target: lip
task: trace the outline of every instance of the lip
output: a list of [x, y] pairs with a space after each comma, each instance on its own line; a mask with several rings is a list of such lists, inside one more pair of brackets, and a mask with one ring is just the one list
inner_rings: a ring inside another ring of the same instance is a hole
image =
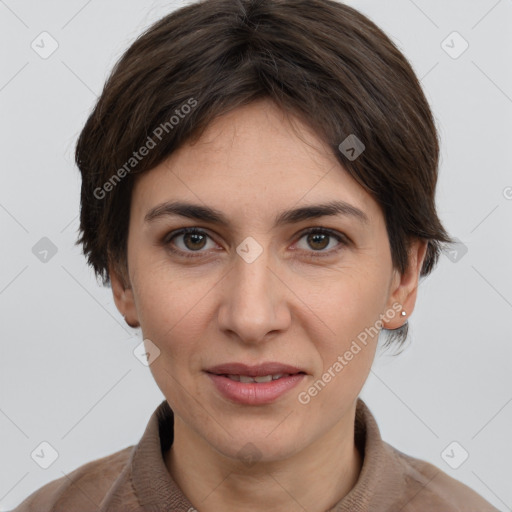
[[[206, 373], [219, 393], [225, 398], [237, 404], [252, 405], [264, 405], [275, 401], [297, 385], [306, 377], [306, 372], [300, 368], [276, 362], [268, 362], [257, 365], [249, 365], [242, 363], [226, 363], [207, 369]], [[253, 377], [279, 374], [281, 373], [290, 375], [268, 382], [258, 383], [248, 383], [231, 380], [227, 375], [243, 375]]]
[[225, 398], [238, 404], [251, 405], [264, 405], [275, 401], [294, 387], [307, 376], [303, 373], [291, 375], [267, 382], [259, 383], [245, 383], [232, 380], [228, 376], [207, 373], [218, 392]]
[[243, 363], [233, 362], [218, 365], [205, 370], [207, 373], [221, 375], [244, 375], [252, 377], [283, 373], [288, 374], [306, 373], [304, 369], [278, 362], [267, 362], [256, 365], [248, 365]]

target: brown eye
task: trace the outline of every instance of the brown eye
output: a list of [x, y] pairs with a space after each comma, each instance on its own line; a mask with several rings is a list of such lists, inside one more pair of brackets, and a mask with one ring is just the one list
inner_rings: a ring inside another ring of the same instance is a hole
[[312, 233], [307, 235], [307, 241], [310, 246], [311, 247], [316, 250], [322, 250], [326, 248], [329, 244], [329, 240], [330, 236], [320, 233]]
[[206, 236], [202, 234], [194, 233], [186, 233], [182, 235], [184, 244], [188, 249], [193, 250], [197, 250], [201, 249], [205, 246]]
[[[344, 246], [348, 245], [348, 243], [342, 234], [326, 228], [311, 228], [302, 234], [300, 240], [304, 239], [306, 243], [301, 247], [299, 246], [298, 248], [307, 252], [314, 257], [328, 255], [337, 251]], [[326, 250], [329, 246], [330, 250]]]
[[169, 233], [163, 240], [163, 245], [167, 247], [171, 252], [176, 253], [185, 257], [192, 257], [201, 256], [208, 252], [205, 248], [207, 249], [208, 241], [212, 238], [205, 232], [196, 228], [185, 228], [175, 232]]

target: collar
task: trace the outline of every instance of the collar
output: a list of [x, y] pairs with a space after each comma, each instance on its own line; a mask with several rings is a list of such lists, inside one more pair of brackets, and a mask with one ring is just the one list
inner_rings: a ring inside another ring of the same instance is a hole
[[[403, 466], [394, 449], [382, 440], [378, 426], [372, 414], [362, 399], [358, 397], [356, 406], [355, 425], [355, 441], [363, 459], [361, 471], [356, 484], [346, 496], [327, 512], [367, 512], [392, 510], [401, 500], [405, 486]], [[171, 447], [173, 440], [174, 414], [168, 403], [165, 399], [156, 409], [152, 415], [141, 439], [132, 452], [130, 464], [133, 489], [142, 508], [146, 512], [169, 510], [176, 512], [189, 512], [195, 510], [166, 469], [163, 454]]]

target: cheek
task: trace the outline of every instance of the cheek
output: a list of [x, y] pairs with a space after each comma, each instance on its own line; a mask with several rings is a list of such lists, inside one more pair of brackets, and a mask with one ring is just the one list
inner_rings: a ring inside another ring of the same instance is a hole
[[344, 325], [340, 325], [339, 330], [342, 334], [325, 339], [319, 349], [323, 366], [310, 382], [310, 386], [306, 391], [311, 397], [313, 402], [324, 411], [329, 411], [336, 415], [340, 405], [351, 403], [361, 390], [367, 378], [374, 359], [377, 345], [378, 335], [376, 330], [373, 338], [369, 330], [361, 329], [361, 320], [349, 317]]
[[328, 386], [332, 389], [338, 389], [335, 393], [339, 399], [344, 394], [351, 395], [363, 385], [373, 362], [381, 325], [379, 319], [385, 305], [386, 296], [385, 291], [386, 281], [377, 273], [347, 273], [345, 278], [339, 278], [337, 282], [331, 283], [322, 295], [310, 296], [310, 304], [314, 304], [313, 309], [318, 312], [320, 318], [326, 327], [323, 335], [318, 336], [318, 351], [321, 357], [323, 367], [322, 380], [329, 382]]
[[170, 266], [161, 261], [154, 261], [150, 254], [137, 253], [134, 259], [134, 277], [132, 281], [134, 285], [134, 295], [141, 325], [145, 333], [158, 332], [165, 328], [170, 329], [182, 319], [191, 308], [191, 304], [196, 294], [194, 290], [194, 281], [187, 282], [178, 274], [171, 272]]
[[360, 334], [369, 330], [374, 334], [377, 322], [385, 306], [387, 298], [386, 291], [387, 282], [383, 273], [373, 272], [361, 272], [356, 269], [351, 269], [342, 276], [338, 277], [337, 281], [331, 281], [321, 292], [314, 295], [310, 293], [308, 301], [327, 327], [332, 336], [328, 337], [336, 339], [335, 346], [341, 350]]
[[135, 291], [140, 322], [144, 339], [150, 339], [159, 349], [159, 355], [150, 366], [150, 370], [156, 383], [173, 408], [178, 411], [184, 410], [188, 394], [184, 390], [194, 388], [193, 378], [197, 369], [201, 366], [199, 345], [205, 334], [204, 319], [201, 315], [202, 304], [198, 295], [201, 287], [185, 283], [179, 279], [169, 280], [163, 273], [148, 271], [146, 275], [140, 273], [138, 284]]
[[147, 265], [145, 271], [138, 271], [134, 291], [139, 319], [144, 337], [149, 339], [158, 346], [164, 356], [166, 363], [178, 368], [178, 362], [192, 358], [201, 340], [207, 331], [211, 313], [207, 312], [209, 283], [194, 278], [183, 273], [172, 273], [167, 269]]

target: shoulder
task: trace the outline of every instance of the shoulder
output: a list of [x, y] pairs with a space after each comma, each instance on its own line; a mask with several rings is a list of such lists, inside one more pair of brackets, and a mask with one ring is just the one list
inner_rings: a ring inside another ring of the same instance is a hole
[[81, 466], [64, 476], [46, 484], [32, 493], [11, 512], [62, 512], [72, 510], [76, 512], [96, 511], [100, 509], [100, 505], [103, 499], [116, 480], [128, 464], [134, 446], [131, 446], [104, 457], [96, 459]]
[[402, 473], [404, 480], [405, 496], [403, 496], [403, 507], [402, 512], [411, 512], [421, 510], [441, 510], [445, 512], [500, 512], [475, 491], [466, 485], [452, 477], [431, 463], [405, 454], [387, 443], [385, 444], [402, 467]]

